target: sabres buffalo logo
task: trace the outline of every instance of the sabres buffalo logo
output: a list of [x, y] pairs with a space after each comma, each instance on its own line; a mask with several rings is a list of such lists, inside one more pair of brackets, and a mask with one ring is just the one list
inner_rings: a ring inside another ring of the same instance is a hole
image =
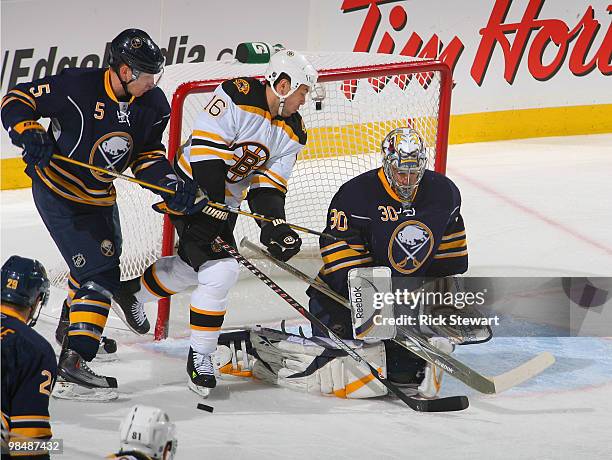
[[415, 220], [410, 220], [400, 224], [395, 230], [389, 242], [388, 253], [389, 260], [394, 268], [401, 273], [410, 274], [419, 269], [424, 261], [429, 257], [433, 248], [434, 242], [432, 231], [423, 223]]
[[[133, 142], [132, 138], [128, 133], [122, 132], [113, 132], [105, 135], [96, 141], [91, 151], [90, 156], [89, 163], [98, 166], [117, 172], [123, 172], [128, 166], [133, 148]], [[97, 179], [103, 182], [111, 182], [115, 177], [102, 173], [91, 171], [92, 175]]]

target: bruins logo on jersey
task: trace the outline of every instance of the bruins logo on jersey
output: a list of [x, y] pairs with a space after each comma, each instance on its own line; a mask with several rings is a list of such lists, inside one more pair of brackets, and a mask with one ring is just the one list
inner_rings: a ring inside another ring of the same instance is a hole
[[[115, 171], [120, 172], [124, 171], [127, 167], [129, 163], [133, 146], [133, 141], [131, 135], [125, 132], [113, 132], [105, 135], [95, 142], [90, 154], [89, 163], [98, 166]], [[91, 171], [92, 175], [97, 179], [103, 182], [112, 182], [115, 177], [94, 171]]]
[[252, 142], [250, 143], [245, 143], [237, 144], [234, 152], [235, 164], [228, 169], [227, 177], [227, 181], [231, 183], [235, 183], [245, 178], [252, 171], [260, 168], [270, 157], [269, 149], [265, 145]]
[[395, 230], [389, 242], [388, 251], [388, 257], [390, 262], [395, 269], [401, 273], [410, 274], [418, 270], [424, 261], [428, 258], [432, 251], [434, 243], [433, 233], [426, 225], [419, 221], [413, 220], [409, 220], [401, 223]]
[[238, 91], [246, 95], [249, 93], [250, 89], [250, 85], [246, 80], [242, 79], [237, 79], [233, 81], [234, 85], [237, 87]]

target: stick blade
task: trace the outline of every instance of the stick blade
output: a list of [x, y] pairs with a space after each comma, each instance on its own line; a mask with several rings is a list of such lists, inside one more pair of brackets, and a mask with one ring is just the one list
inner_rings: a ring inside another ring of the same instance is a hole
[[469, 406], [469, 399], [465, 396], [452, 396], [443, 398], [428, 400], [411, 398], [414, 404], [412, 408], [420, 412], [446, 412], [461, 411], [467, 409]]
[[549, 352], [543, 352], [535, 357], [519, 366], [503, 374], [491, 378], [494, 384], [496, 394], [500, 393], [518, 385], [539, 374], [552, 365], [555, 361], [555, 357]]

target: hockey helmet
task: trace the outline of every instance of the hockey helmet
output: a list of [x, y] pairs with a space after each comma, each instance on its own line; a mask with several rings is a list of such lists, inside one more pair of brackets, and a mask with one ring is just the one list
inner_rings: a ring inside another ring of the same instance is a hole
[[160, 49], [147, 33], [139, 29], [132, 28], [125, 30], [112, 40], [110, 47], [109, 58], [109, 65], [117, 72], [121, 64], [126, 64], [131, 68], [134, 75], [133, 79], [137, 79], [140, 73], [148, 73], [156, 76], [156, 83], [161, 76], [163, 70], [165, 59]]
[[[311, 88], [317, 83], [318, 73], [312, 65], [304, 55], [295, 51], [286, 49], [282, 49], [271, 56], [269, 63], [264, 75], [265, 79], [269, 82], [274, 94], [283, 100], [289, 96], [299, 88], [303, 84]], [[278, 93], [274, 86], [278, 79], [282, 74], [286, 74], [290, 80], [290, 90], [287, 94], [283, 96]]]
[[137, 405], [132, 407], [127, 415], [122, 422], [120, 428], [120, 453], [132, 451], [137, 451], [146, 454], [156, 460], [170, 460], [174, 458], [177, 446], [176, 431], [175, 424], [170, 421], [168, 416], [164, 411], [159, 408], [141, 405]]
[[383, 165], [383, 171], [392, 189], [404, 203], [412, 202], [416, 190], [424, 174], [428, 162], [427, 153], [422, 137], [416, 130], [406, 127], [402, 127], [389, 132], [382, 143]]
[[37, 260], [21, 257], [13, 254], [3, 265], [1, 271], [1, 299], [3, 303], [6, 302], [21, 307], [33, 309], [30, 317], [27, 324], [31, 326], [35, 324], [41, 309], [46, 303], [49, 297], [49, 292], [50, 284], [44, 266]]

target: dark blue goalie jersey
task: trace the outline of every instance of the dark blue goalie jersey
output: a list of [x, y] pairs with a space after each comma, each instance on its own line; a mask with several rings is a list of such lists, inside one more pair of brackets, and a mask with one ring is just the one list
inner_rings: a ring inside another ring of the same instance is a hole
[[[162, 137], [170, 116], [170, 108], [164, 94], [159, 88], [155, 88], [138, 97], [126, 102], [118, 101], [110, 86], [110, 69], [65, 69], [60, 74], [18, 85], [9, 91], [2, 100], [2, 122], [14, 142], [27, 124], [40, 118], [50, 118], [49, 134], [56, 144], [58, 153], [76, 160], [119, 172], [130, 168], [135, 176], [145, 181], [156, 183], [165, 175], [172, 173], [172, 169], [166, 158]], [[87, 205], [110, 206], [114, 205], [116, 192], [112, 183], [114, 177], [54, 159], [44, 170], [29, 166], [26, 171], [30, 177], [37, 178], [56, 194], [72, 201]]]
[[[333, 198], [329, 207], [325, 231], [341, 239], [333, 242], [322, 236], [320, 240], [320, 249], [324, 265], [318, 277], [337, 292], [347, 296], [347, 275], [349, 270], [356, 267], [383, 266], [391, 268], [393, 276], [438, 277], [459, 274], [467, 271], [468, 261], [466, 237], [463, 220], [460, 213], [461, 199], [459, 191], [455, 184], [446, 176], [427, 170], [419, 185], [412, 209], [404, 211], [399, 199], [390, 186], [381, 168], [357, 176], [343, 185]], [[318, 295], [311, 287], [308, 295]]]
[[[13, 309], [2, 306], [0, 339], [1, 355], [1, 402], [3, 435], [8, 432], [8, 442], [49, 439], [52, 435], [50, 425], [48, 406], [51, 392], [56, 378], [57, 366], [55, 355], [51, 346], [46, 340], [24, 322]], [[42, 458], [48, 458], [48, 453], [44, 451], [33, 452], [29, 451], [29, 455]]]

